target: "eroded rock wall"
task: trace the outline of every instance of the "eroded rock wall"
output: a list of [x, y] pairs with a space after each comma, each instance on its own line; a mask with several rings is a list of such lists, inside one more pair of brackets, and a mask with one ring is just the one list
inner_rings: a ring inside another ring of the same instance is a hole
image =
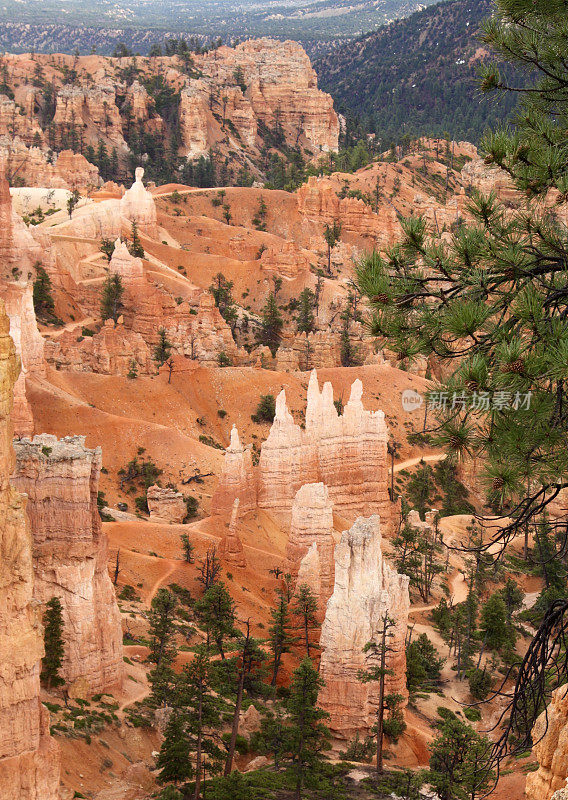
[[43, 655], [43, 631], [41, 623], [41, 609], [34, 599], [34, 585], [31, 532], [26, 513], [25, 498], [9, 484], [14, 462], [11, 415], [14, 384], [19, 370], [14, 344], [9, 335], [9, 321], [0, 300], [0, 520], [0, 682], [0, 800], [56, 800], [59, 796], [59, 748], [49, 734], [49, 713], [40, 701], [40, 661]]
[[321, 652], [320, 673], [325, 683], [319, 697], [319, 705], [330, 714], [329, 726], [333, 734], [345, 740], [352, 740], [357, 732], [361, 735], [369, 734], [375, 721], [378, 704], [378, 682], [362, 683], [357, 672], [377, 665], [379, 657], [373, 650], [363, 651], [369, 641], [379, 645], [385, 617], [391, 618], [395, 625], [389, 630], [388, 647], [393, 651], [387, 654], [387, 666], [393, 673], [386, 676], [386, 691], [407, 696], [405, 646], [409, 606], [408, 577], [399, 574], [384, 561], [381, 546], [380, 518], [375, 515], [368, 518], [358, 518], [350, 529], [342, 533], [341, 539], [335, 548], [335, 580], [333, 593], [328, 603], [321, 633], [320, 644]]
[[76, 688], [81, 694], [99, 692], [121, 682], [123, 670], [122, 635], [120, 617], [112, 585], [107, 570], [107, 540], [102, 531], [97, 505], [97, 495], [101, 461], [101, 449], [90, 450], [84, 446], [84, 437], [72, 436], [58, 440], [55, 436], [44, 434], [15, 442], [16, 462], [13, 484], [28, 495], [28, 509], [33, 537], [34, 598], [43, 604], [56, 595], [60, 599], [63, 610], [65, 651], [61, 674], [72, 691]]
[[546, 713], [542, 713], [536, 723], [532, 733], [533, 739], [536, 743], [533, 748], [533, 753], [539, 764], [538, 771], [528, 773], [525, 792], [527, 800], [549, 800], [555, 791], [562, 789], [565, 785], [568, 774], [568, 685], [564, 685], [554, 691]]

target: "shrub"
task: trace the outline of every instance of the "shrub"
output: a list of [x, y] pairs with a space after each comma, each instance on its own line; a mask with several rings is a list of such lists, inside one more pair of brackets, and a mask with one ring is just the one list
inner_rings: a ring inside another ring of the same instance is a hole
[[266, 395], [261, 395], [255, 414], [251, 415], [252, 421], [256, 423], [266, 422], [271, 423], [273, 422], [275, 414], [275, 398], [271, 393]]

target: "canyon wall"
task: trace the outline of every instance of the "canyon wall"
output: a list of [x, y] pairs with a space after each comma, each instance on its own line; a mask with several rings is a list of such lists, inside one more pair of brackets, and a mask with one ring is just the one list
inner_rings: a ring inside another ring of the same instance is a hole
[[333, 593], [328, 603], [321, 633], [320, 644], [321, 652], [320, 673], [326, 685], [319, 694], [319, 705], [330, 714], [329, 727], [333, 734], [345, 740], [352, 740], [357, 732], [361, 735], [369, 734], [375, 722], [378, 705], [378, 682], [362, 683], [358, 677], [359, 670], [374, 667], [379, 663], [379, 655], [371, 650], [365, 653], [364, 648], [368, 642], [379, 644], [385, 616], [394, 622], [386, 643], [392, 650], [387, 656], [387, 666], [393, 673], [386, 676], [386, 693], [395, 692], [407, 697], [405, 645], [409, 606], [408, 577], [399, 574], [384, 561], [382, 553], [380, 523], [377, 515], [366, 518], [358, 518], [350, 530], [343, 532], [340, 541], [335, 548], [335, 581]]
[[538, 771], [527, 773], [526, 788], [526, 800], [548, 800], [556, 790], [560, 790], [565, 786], [568, 775], [568, 685], [564, 685], [554, 691], [546, 713], [542, 713], [536, 723], [532, 733], [533, 739], [536, 743], [533, 748], [533, 753], [539, 764]]
[[123, 669], [122, 635], [120, 616], [107, 568], [107, 540], [102, 531], [97, 505], [97, 495], [101, 461], [101, 449], [90, 450], [84, 446], [84, 437], [72, 436], [58, 440], [55, 436], [43, 434], [31, 440], [25, 439], [15, 442], [16, 464], [13, 481], [16, 488], [28, 495], [28, 508], [33, 538], [34, 598], [43, 604], [56, 595], [60, 599], [63, 611], [65, 651], [61, 674], [72, 692], [79, 692], [79, 696], [102, 691], [121, 682]]
[[9, 320], [0, 301], [0, 515], [2, 522], [0, 529], [0, 796], [3, 800], [56, 800], [59, 796], [59, 748], [49, 734], [49, 711], [40, 703], [40, 661], [43, 655], [43, 631], [41, 623], [41, 609], [33, 597], [34, 585], [31, 532], [26, 513], [26, 499], [9, 484], [14, 462], [11, 415], [13, 388], [19, 369], [14, 344], [9, 335]]

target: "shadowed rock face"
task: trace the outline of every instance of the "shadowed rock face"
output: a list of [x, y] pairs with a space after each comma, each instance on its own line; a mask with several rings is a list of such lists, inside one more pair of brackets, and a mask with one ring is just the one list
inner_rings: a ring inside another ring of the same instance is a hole
[[41, 623], [41, 610], [33, 599], [33, 583], [31, 533], [26, 513], [25, 498], [8, 483], [14, 463], [11, 415], [13, 399], [13, 389], [19, 370], [14, 344], [8, 333], [9, 321], [0, 300], [0, 651], [2, 658], [0, 665], [0, 797], [4, 800], [57, 800], [59, 783], [59, 748], [49, 734], [49, 713], [39, 700], [40, 661], [43, 654], [43, 633]]
[[568, 685], [564, 685], [553, 692], [551, 702], [547, 709], [538, 719], [533, 730], [533, 740], [538, 743], [533, 747], [533, 752], [539, 763], [539, 769], [527, 775], [526, 788], [526, 794], [527, 800], [548, 800], [553, 796], [555, 800], [565, 800], [568, 796], [568, 791], [565, 786], [568, 775]]
[[15, 443], [17, 458], [13, 484], [28, 495], [28, 508], [33, 538], [34, 598], [43, 604], [56, 595], [60, 599], [63, 611], [65, 651], [61, 673], [73, 693], [75, 689], [81, 694], [99, 692], [122, 681], [123, 669], [122, 635], [119, 612], [107, 568], [107, 538], [102, 532], [97, 506], [97, 495], [101, 461], [100, 447], [92, 451], [84, 446], [84, 437], [66, 437], [60, 440], [51, 435], [43, 434], [31, 440], [23, 439]]
[[236, 426], [232, 425], [230, 445], [226, 450], [222, 473], [211, 503], [212, 513], [223, 516], [228, 519], [232, 512], [235, 500], [239, 499], [238, 513], [243, 514], [255, 509], [257, 504], [256, 491], [256, 479], [254, 475], [250, 450], [244, 448], [241, 444]]
[[385, 613], [394, 622], [388, 642], [387, 666], [392, 672], [386, 679], [386, 691], [399, 693], [406, 697], [406, 676], [405, 641], [409, 608], [408, 577], [400, 575], [384, 561], [381, 549], [380, 521], [378, 515], [367, 518], [358, 518], [352, 528], [343, 532], [340, 542], [335, 549], [335, 583], [333, 593], [328, 603], [321, 633], [320, 645], [321, 651], [320, 673], [326, 684], [320, 694], [319, 703], [330, 715], [329, 728], [339, 738], [350, 740], [357, 734], [368, 733], [375, 722], [378, 703], [378, 686], [377, 682], [363, 683], [358, 679], [358, 671], [377, 664], [377, 656], [370, 652], [364, 653], [366, 642], [379, 642]]

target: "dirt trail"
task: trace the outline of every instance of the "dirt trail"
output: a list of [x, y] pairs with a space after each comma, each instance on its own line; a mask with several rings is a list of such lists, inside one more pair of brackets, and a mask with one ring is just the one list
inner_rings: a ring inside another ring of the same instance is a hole
[[394, 465], [394, 471], [395, 473], [418, 464], [422, 461], [429, 463], [438, 462], [446, 458], [446, 453], [440, 453], [436, 454], [433, 454], [411, 458]]

